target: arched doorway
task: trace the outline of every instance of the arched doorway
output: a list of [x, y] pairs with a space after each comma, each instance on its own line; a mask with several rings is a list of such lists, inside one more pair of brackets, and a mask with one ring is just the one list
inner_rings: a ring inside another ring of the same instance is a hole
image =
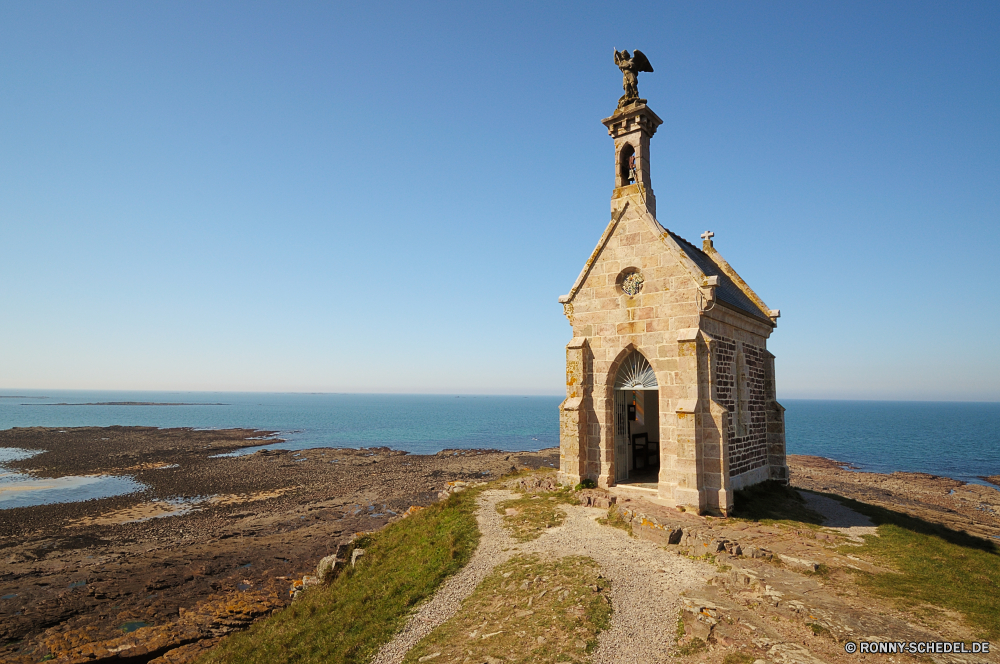
[[660, 461], [660, 438], [658, 392], [658, 383], [654, 372], [645, 357], [634, 349], [621, 364], [614, 382], [614, 410], [615, 482], [619, 484], [626, 483], [657, 484]]

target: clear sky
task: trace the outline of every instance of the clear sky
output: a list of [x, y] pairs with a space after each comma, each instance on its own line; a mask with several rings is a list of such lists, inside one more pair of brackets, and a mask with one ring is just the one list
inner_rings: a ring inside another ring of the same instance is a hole
[[781, 318], [768, 346], [777, 356], [778, 397], [1000, 400], [1000, 2], [669, 2], [567, 3], [30, 2], [0, 4], [0, 388], [247, 390], [560, 394], [564, 386], [564, 346], [572, 334], [556, 298], [569, 290], [609, 219], [614, 147], [599, 119], [611, 115], [622, 88], [611, 49], [642, 49], [657, 71], [640, 76], [640, 92], [664, 121], [652, 143], [652, 175], [660, 223], [691, 240], [711, 228], [719, 250]]

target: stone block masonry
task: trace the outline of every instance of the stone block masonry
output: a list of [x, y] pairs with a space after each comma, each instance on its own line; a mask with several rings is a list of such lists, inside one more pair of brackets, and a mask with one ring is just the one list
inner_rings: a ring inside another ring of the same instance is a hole
[[772, 397], [767, 391], [766, 350], [748, 343], [738, 344], [735, 340], [716, 336], [714, 399], [727, 410], [724, 416], [730, 477], [735, 476], [768, 465], [766, 408]]

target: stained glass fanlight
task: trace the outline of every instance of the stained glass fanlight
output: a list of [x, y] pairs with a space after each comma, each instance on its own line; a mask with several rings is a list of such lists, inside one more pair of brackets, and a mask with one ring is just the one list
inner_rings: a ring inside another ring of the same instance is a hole
[[655, 374], [645, 357], [637, 351], [633, 351], [625, 360], [618, 372], [615, 382], [615, 389], [648, 390], [654, 390], [659, 389]]

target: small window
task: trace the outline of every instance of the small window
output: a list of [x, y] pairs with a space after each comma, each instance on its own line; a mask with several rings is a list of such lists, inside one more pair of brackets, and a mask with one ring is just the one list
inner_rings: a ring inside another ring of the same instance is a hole
[[639, 270], [635, 268], [628, 268], [620, 273], [616, 279], [616, 285], [619, 292], [624, 294], [631, 298], [636, 297], [641, 290], [644, 282], [644, 278]]

